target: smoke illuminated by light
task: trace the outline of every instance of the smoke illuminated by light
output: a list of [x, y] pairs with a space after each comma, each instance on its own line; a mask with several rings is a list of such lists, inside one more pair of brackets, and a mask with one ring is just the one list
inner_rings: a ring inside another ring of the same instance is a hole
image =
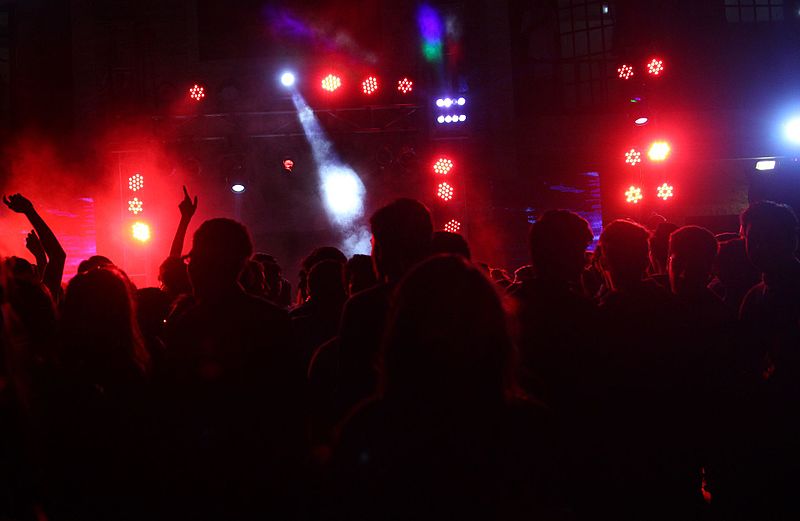
[[363, 203], [365, 188], [363, 183], [355, 171], [341, 160], [334, 150], [331, 142], [312, 110], [298, 92], [293, 92], [292, 99], [306, 138], [310, 145], [319, 180], [319, 184], [329, 221], [336, 225], [344, 235], [342, 247], [346, 254], [351, 255], [356, 252], [369, 252], [369, 234], [361, 222], [364, 210]]
[[791, 142], [796, 144], [800, 144], [800, 117], [791, 119], [787, 122], [784, 128], [786, 138]]
[[137, 221], [132, 225], [131, 229], [132, 237], [136, 240], [142, 242], [148, 241], [151, 237], [151, 233], [149, 225], [143, 222]]

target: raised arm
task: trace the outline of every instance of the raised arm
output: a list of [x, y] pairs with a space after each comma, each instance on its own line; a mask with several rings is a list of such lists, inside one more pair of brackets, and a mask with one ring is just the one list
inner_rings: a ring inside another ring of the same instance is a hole
[[46, 254], [39, 238], [35, 231], [31, 230], [26, 237], [26, 247], [35, 258], [37, 267], [37, 272], [40, 282], [43, 280], [43, 275], [46, 269], [48, 262]]
[[179, 204], [179, 209], [181, 214], [181, 218], [172, 243], [169, 256], [173, 257], [181, 257], [186, 233], [190, 222], [197, 208], [198, 200], [196, 195], [192, 201], [185, 186], [183, 186], [184, 198]]
[[59, 297], [61, 290], [61, 282], [66, 258], [66, 254], [55, 235], [35, 209], [31, 201], [20, 194], [14, 194], [9, 197], [3, 196], [3, 201], [12, 211], [24, 214], [29, 220], [40, 240], [48, 261], [43, 278], [43, 283], [49, 288], [55, 299]]

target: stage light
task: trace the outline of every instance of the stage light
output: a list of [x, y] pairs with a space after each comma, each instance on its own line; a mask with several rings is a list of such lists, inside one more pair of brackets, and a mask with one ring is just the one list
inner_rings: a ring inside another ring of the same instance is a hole
[[449, 201], [453, 198], [454, 190], [452, 186], [445, 182], [438, 185], [437, 193], [438, 197], [444, 201]]
[[129, 189], [134, 192], [135, 192], [143, 188], [144, 181], [144, 177], [140, 174], [137, 173], [129, 177]]
[[370, 76], [362, 82], [362, 89], [364, 94], [369, 95], [373, 94], [377, 90], [379, 86], [378, 80], [375, 76]]
[[450, 123], [454, 120], [452, 120], [452, 116], [448, 115], [446, 116], [445, 117], [445, 121], [446, 123]]
[[764, 171], [771, 170], [775, 169], [776, 165], [776, 160], [761, 160], [757, 162], [755, 168], [760, 171]]
[[444, 231], [452, 233], [459, 233], [461, 227], [461, 223], [457, 220], [453, 219], [446, 223], [444, 227]]
[[330, 74], [321, 81], [321, 85], [322, 89], [329, 92], [333, 92], [340, 88], [342, 84], [341, 78], [338, 75]]
[[239, 183], [235, 183], [231, 185], [231, 191], [238, 194], [238, 193], [242, 193], [245, 191], [245, 187], [243, 184]]
[[143, 211], [143, 201], [135, 197], [128, 201], [129, 205], [128, 209], [133, 215], [137, 215]]
[[196, 84], [191, 88], [189, 90], [190, 98], [196, 101], [202, 100], [205, 96], [204, 87]]
[[796, 117], [788, 121], [785, 126], [785, 135], [788, 140], [796, 144], [800, 144], [800, 117]]
[[282, 163], [283, 169], [287, 172], [291, 173], [294, 167], [294, 161], [290, 158], [285, 158]]
[[450, 98], [445, 98], [444, 101], [444, 107], [447, 108], [451, 107], [455, 101]]
[[664, 183], [657, 188], [657, 197], [665, 201], [673, 197], [673, 186], [666, 183]]
[[467, 100], [463, 97], [459, 97], [461, 98], [458, 98], [457, 103], [460, 107], [461, 106], [465, 105], [466, 101]]
[[283, 86], [290, 87], [294, 85], [295, 81], [295, 76], [292, 72], [286, 71], [280, 76], [280, 80]]
[[464, 114], [458, 116], [458, 120], [459, 122], [463, 122], [466, 121], [466, 115], [462, 115]]
[[641, 188], [631, 185], [625, 193], [627, 203], [638, 204], [643, 197], [642, 193]]
[[442, 123], [451, 123], [466, 122], [467, 116], [463, 114], [452, 114], [450, 115], [441, 115], [437, 117], [437, 122], [441, 124]]
[[434, 173], [441, 175], [445, 175], [449, 173], [449, 171], [454, 167], [453, 163], [450, 159], [446, 158], [440, 158], [433, 164], [433, 169]]
[[437, 122], [441, 124], [445, 122], [445, 116], [440, 115], [437, 119]]
[[442, 98], [440, 98], [436, 100], [436, 106], [439, 107], [444, 107], [444, 99]]
[[652, 143], [648, 151], [648, 157], [653, 161], [664, 161], [668, 156], [671, 150], [670, 146], [667, 142], [661, 141], [656, 142]]
[[631, 150], [625, 153], [625, 163], [631, 165], [629, 166], [634, 166], [642, 161], [641, 156], [641, 152], [637, 151], [636, 149], [632, 148]]
[[649, 120], [649, 118], [645, 116], [635, 118], [634, 123], [635, 125], [640, 126], [647, 124]]
[[138, 221], [131, 226], [131, 230], [132, 236], [135, 240], [142, 242], [148, 241], [151, 237], [151, 232], [150, 227], [148, 224]]
[[657, 76], [661, 74], [664, 70], [663, 61], [657, 58], [654, 58], [648, 62], [647, 67], [648, 72], [650, 75]]
[[618, 76], [620, 79], [627, 80], [634, 75], [634, 70], [632, 66], [627, 64], [623, 64], [622, 66], [618, 68]]
[[413, 90], [413, 82], [407, 78], [403, 78], [402, 80], [398, 81], [398, 90], [403, 94], [407, 94]]

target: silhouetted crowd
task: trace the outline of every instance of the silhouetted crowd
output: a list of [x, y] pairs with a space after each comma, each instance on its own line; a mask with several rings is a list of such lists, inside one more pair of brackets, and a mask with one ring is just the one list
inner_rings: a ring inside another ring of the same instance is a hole
[[160, 288], [137, 288], [112, 260], [98, 255], [82, 261], [78, 274], [62, 287], [66, 253], [33, 204], [19, 193], [3, 199], [9, 210], [24, 215], [33, 226], [25, 241], [36, 263], [10, 256], [0, 266], [0, 520], [460, 519], [627, 520], [800, 520], [800, 271], [797, 218], [789, 206], [757, 201], [741, 214], [741, 234], [714, 235], [703, 227], [615, 220], [606, 226], [593, 253], [586, 252], [594, 237], [586, 220], [567, 210], [548, 211], [530, 227], [530, 264], [513, 272], [471, 262], [469, 244], [458, 233], [434, 232], [429, 211], [418, 201], [400, 198], [371, 215], [372, 255], [347, 256], [331, 245], [314, 249], [303, 262], [298, 284], [293, 289], [273, 255], [255, 252], [246, 226], [224, 217], [204, 221], [195, 231], [188, 255], [183, 241], [198, 204], [184, 188], [180, 220], [170, 253], [159, 269]]

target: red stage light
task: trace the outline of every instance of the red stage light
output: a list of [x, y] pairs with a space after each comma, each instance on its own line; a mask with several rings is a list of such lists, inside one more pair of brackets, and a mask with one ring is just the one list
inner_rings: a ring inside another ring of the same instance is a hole
[[190, 98], [196, 101], [199, 101], [205, 97], [204, 87], [196, 84], [189, 90]]
[[440, 158], [434, 163], [433, 168], [434, 173], [442, 175], [447, 175], [453, 167], [453, 163], [450, 159], [442, 157], [444, 158]]
[[630, 65], [624, 64], [618, 68], [618, 76], [620, 79], [627, 80], [634, 75], [634, 68]]
[[674, 193], [673, 192], [673, 186], [666, 183], [664, 183], [657, 188], [657, 197], [665, 201], [673, 197]]
[[128, 201], [129, 205], [128, 210], [130, 212], [134, 215], [138, 215], [139, 213], [143, 212], [143, 201], [135, 197]]
[[378, 80], [375, 76], [370, 76], [362, 82], [362, 89], [364, 94], [370, 95], [374, 93], [378, 89], [379, 83], [378, 85]]
[[625, 158], [626, 156], [625, 162], [631, 166], [634, 166], [642, 161], [641, 156], [641, 152], [637, 151], [636, 149], [632, 148], [631, 150], [625, 153]]
[[641, 188], [631, 185], [625, 193], [627, 203], [636, 204], [643, 198]]
[[669, 154], [671, 149], [670, 145], [666, 142], [662, 141], [657, 141], [652, 143], [648, 151], [648, 157], [653, 161], [662, 161], [666, 160]]
[[402, 94], [406, 94], [412, 91], [413, 87], [413, 82], [407, 78], [403, 78], [402, 80], [398, 81], [398, 89]]
[[647, 67], [648, 72], [650, 75], [657, 76], [663, 72], [664, 68], [663, 64], [663, 60], [657, 58], [653, 58], [652, 60], [648, 62]]
[[439, 183], [437, 193], [438, 197], [444, 201], [449, 201], [453, 198], [454, 190], [452, 186], [445, 182], [446, 183]]
[[131, 191], [135, 192], [143, 188], [143, 183], [144, 179], [142, 175], [137, 173], [130, 177], [129, 178], [129, 188]]
[[136, 240], [143, 242], [148, 241], [151, 237], [151, 233], [149, 225], [143, 222], [137, 221], [132, 225], [131, 229], [132, 237]]
[[330, 74], [321, 81], [321, 85], [322, 89], [329, 92], [333, 92], [340, 88], [342, 84], [341, 78], [338, 75]]
[[452, 219], [444, 226], [444, 231], [452, 233], [459, 233], [461, 227], [461, 223], [458, 220]]

